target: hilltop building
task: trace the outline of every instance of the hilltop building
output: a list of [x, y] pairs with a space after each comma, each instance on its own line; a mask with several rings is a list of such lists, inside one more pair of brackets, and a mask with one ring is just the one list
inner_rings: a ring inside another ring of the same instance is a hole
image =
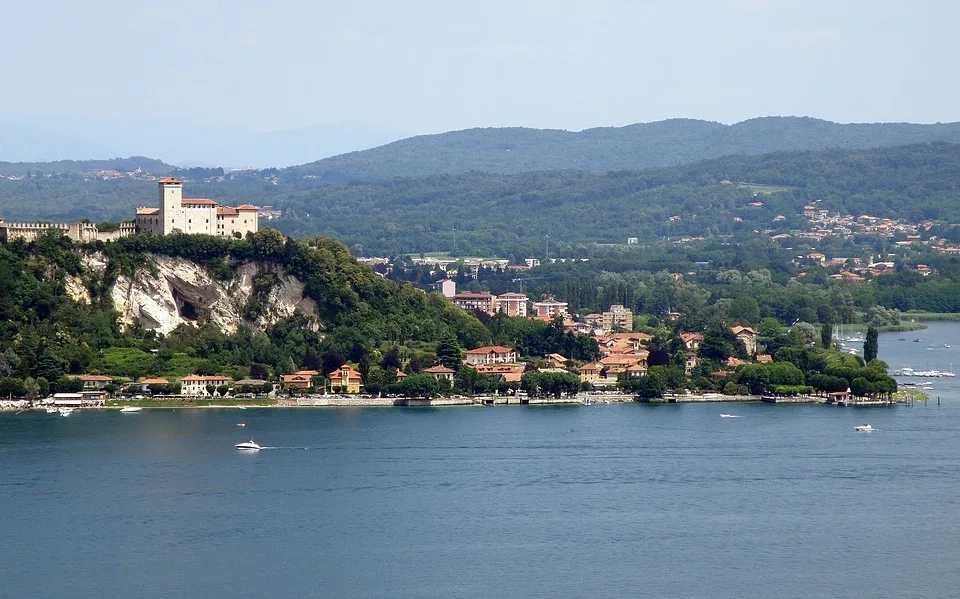
[[164, 235], [176, 232], [187, 234], [204, 234], [220, 236], [244, 236], [258, 231], [258, 207], [247, 204], [236, 207], [222, 206], [212, 200], [204, 198], [182, 198], [182, 181], [171, 176], [158, 180], [159, 208], [143, 207], [137, 209], [135, 222], [137, 232], [149, 232], [159, 235]]

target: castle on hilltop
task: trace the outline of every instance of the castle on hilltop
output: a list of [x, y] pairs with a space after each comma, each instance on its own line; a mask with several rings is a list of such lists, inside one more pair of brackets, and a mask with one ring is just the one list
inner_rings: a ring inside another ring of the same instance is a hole
[[137, 209], [135, 223], [137, 232], [149, 232], [160, 235], [176, 232], [187, 234], [205, 234], [219, 236], [238, 236], [243, 237], [248, 233], [258, 232], [258, 207], [247, 204], [236, 207], [222, 206], [213, 200], [202, 198], [182, 198], [182, 181], [172, 177], [159, 179], [159, 208], [141, 207]]
[[235, 207], [222, 206], [209, 199], [182, 199], [182, 180], [170, 177], [159, 179], [159, 208], [142, 207], [137, 209], [134, 223], [124, 222], [109, 230], [100, 230], [97, 225], [88, 222], [70, 223], [7, 223], [0, 217], [0, 237], [9, 240], [22, 239], [28, 242], [36, 240], [39, 236], [50, 230], [58, 230], [75, 242], [110, 241], [144, 232], [162, 235], [177, 232], [188, 234], [206, 234], [220, 236], [244, 236], [249, 232], [258, 232], [258, 208], [248, 204]]

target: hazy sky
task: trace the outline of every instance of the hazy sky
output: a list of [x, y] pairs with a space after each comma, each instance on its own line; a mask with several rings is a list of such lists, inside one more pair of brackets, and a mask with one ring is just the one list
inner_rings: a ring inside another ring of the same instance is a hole
[[685, 117], [731, 122], [767, 115], [806, 115], [842, 122], [906, 121], [910, 122], [960, 121], [960, 1], [750, 0], [577, 1], [573, 0], [254, 0], [93, 0], [0, 0], [0, 53], [4, 57], [0, 80], [0, 120], [21, 116], [74, 115], [103, 119], [183, 116], [206, 124], [272, 130], [348, 122], [362, 123], [414, 134], [482, 126], [521, 126], [579, 129]]

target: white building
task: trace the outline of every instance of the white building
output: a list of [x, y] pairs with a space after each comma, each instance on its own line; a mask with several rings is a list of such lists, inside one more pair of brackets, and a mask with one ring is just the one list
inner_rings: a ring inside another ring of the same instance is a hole
[[204, 234], [222, 236], [244, 236], [249, 232], [258, 232], [258, 218], [257, 207], [247, 204], [236, 207], [222, 206], [213, 200], [202, 198], [182, 198], [182, 180], [170, 177], [158, 180], [159, 194], [159, 208], [140, 207], [136, 213], [136, 231], [141, 232], [151, 232], [158, 235], [180, 232], [186, 234]]

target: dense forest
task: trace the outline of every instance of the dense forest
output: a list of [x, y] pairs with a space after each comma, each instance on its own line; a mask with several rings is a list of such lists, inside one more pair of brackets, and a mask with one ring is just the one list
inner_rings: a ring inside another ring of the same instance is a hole
[[423, 177], [436, 174], [456, 174], [477, 171], [501, 174], [572, 169], [599, 172], [642, 169], [676, 165], [729, 155], [753, 155], [781, 151], [809, 151], [835, 148], [860, 149], [938, 141], [960, 143], [960, 123], [925, 125], [899, 123], [879, 124], [841, 124], [810, 118], [786, 117], [764, 117], [730, 125], [690, 119], [677, 119], [619, 127], [598, 128], [575, 132], [521, 128], [496, 128], [476, 129], [413, 137], [372, 149], [328, 158], [290, 169], [295, 173], [312, 175], [333, 181], [373, 180], [397, 177]]
[[[820, 208], [853, 215], [868, 214], [916, 222], [931, 219], [960, 223], [960, 144], [934, 143], [866, 150], [830, 150], [727, 157], [675, 167], [602, 173], [563, 171], [501, 175], [478, 172], [327, 186], [306, 178], [289, 180], [283, 171], [244, 172], [225, 177], [224, 182], [188, 181], [184, 193], [190, 197], [207, 197], [226, 204], [254, 203], [285, 211], [285, 217], [270, 224], [295, 237], [322, 235], [338, 238], [360, 255], [445, 251], [457, 254], [523, 256], [589, 243], [624, 243], [629, 236], [645, 241], [667, 237], [749, 234], [755, 231], [787, 232], [806, 229], [802, 206], [820, 199]], [[3, 216], [7, 221], [88, 219], [94, 222], [129, 219], [137, 206], [156, 204], [155, 184], [148, 181], [81, 181], [69, 175], [0, 180]], [[763, 207], [751, 205], [761, 199]]]

